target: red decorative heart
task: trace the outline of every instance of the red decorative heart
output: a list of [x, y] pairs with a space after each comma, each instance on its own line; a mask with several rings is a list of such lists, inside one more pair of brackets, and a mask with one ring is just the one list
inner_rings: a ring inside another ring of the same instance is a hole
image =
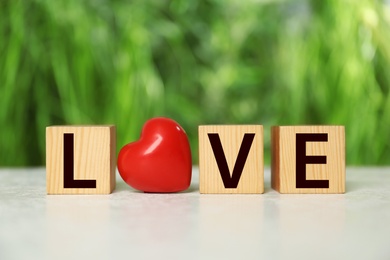
[[146, 192], [156, 192], [161, 193], [182, 191], [190, 187], [192, 167], [191, 152], [187, 136], [182, 127], [176, 122], [168, 118], [153, 118], [146, 122], [141, 133], [141, 137], [138, 141], [125, 145], [121, 150], [118, 157], [118, 170], [123, 180], [129, 185], [136, 189]]

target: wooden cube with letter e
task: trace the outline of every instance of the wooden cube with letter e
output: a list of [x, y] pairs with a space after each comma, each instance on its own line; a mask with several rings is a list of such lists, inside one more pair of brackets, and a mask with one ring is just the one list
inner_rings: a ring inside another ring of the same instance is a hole
[[345, 193], [345, 131], [344, 126], [273, 126], [271, 132], [272, 166], [271, 183], [273, 188], [281, 193]]
[[263, 126], [259, 125], [206, 125], [204, 126], [199, 126], [199, 173], [200, 177], [199, 186], [200, 193], [211, 194], [209, 193], [226, 194], [253, 193], [264, 193], [263, 136]]
[[46, 128], [46, 172], [47, 194], [108, 194], [112, 192], [115, 186], [116, 146], [116, 133], [115, 126], [110, 125], [104, 126], [51, 126]]

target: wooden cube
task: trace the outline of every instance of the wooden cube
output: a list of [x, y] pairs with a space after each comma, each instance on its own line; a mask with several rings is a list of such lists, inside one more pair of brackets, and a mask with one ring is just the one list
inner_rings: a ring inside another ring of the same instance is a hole
[[219, 194], [264, 193], [263, 134], [263, 126], [259, 125], [207, 125], [205, 126], [199, 126], [199, 172], [200, 176], [199, 187], [200, 193], [204, 193], [208, 194], [215, 193]]
[[46, 128], [46, 172], [47, 194], [110, 194], [115, 187], [116, 147], [116, 126], [108, 125], [106, 126], [51, 126]]
[[273, 126], [271, 132], [272, 166], [271, 173], [271, 180], [272, 188], [282, 193], [345, 193], [345, 133], [344, 126]]

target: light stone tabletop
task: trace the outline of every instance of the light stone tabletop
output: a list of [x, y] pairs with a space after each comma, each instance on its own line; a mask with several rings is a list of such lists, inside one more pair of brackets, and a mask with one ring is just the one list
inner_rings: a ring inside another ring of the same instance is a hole
[[198, 170], [194, 167], [192, 185], [188, 191], [176, 194], [146, 194], [135, 191], [128, 186], [117, 175], [117, 187], [112, 195], [46, 195], [45, 168], [34, 169], [0, 169], [0, 260], [18, 259], [390, 259], [390, 168], [347, 168], [347, 194], [321, 195], [282, 195], [270, 188], [270, 169], [265, 170], [265, 193], [260, 195], [200, 195], [198, 189]]

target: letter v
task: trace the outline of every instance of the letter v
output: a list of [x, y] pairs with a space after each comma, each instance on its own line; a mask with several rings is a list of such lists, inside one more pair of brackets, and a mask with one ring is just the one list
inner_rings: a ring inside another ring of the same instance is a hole
[[232, 174], [231, 176], [226, 159], [218, 133], [209, 133], [208, 135], [212, 149], [213, 149], [214, 154], [225, 188], [237, 188], [243, 169], [251, 147], [255, 134], [253, 133], [248, 133], [244, 134], [244, 136], [233, 170]]

